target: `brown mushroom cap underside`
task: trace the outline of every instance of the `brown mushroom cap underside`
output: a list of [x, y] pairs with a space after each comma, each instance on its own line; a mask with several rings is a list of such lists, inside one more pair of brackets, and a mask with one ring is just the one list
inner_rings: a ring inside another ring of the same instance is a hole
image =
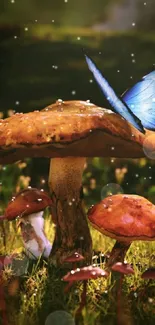
[[[141, 133], [121, 117], [110, 110], [105, 109], [83, 101], [58, 101], [41, 111], [36, 111], [28, 113], [17, 113], [8, 118], [0, 120], [0, 164], [5, 164], [14, 162], [27, 157], [66, 157], [71, 156], [92, 157], [96, 156], [101, 157], [111, 157], [136, 158], [145, 156], [142, 145], [146, 135]], [[155, 143], [154, 138], [151, 137], [151, 143]]]
[[103, 200], [98, 204], [91, 208], [88, 213], [88, 218], [92, 225], [96, 228], [102, 233], [110, 237], [120, 241], [130, 242], [134, 240], [144, 240], [148, 241], [151, 240], [155, 240], [155, 206], [149, 201], [143, 197], [136, 195], [127, 195], [119, 194], [108, 197]]

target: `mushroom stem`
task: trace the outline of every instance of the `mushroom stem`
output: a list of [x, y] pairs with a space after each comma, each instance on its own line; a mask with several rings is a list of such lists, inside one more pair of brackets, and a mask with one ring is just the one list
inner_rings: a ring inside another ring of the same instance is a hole
[[117, 325], [121, 325], [122, 323], [122, 311], [123, 310], [122, 306], [123, 308], [122, 303], [122, 287], [124, 276], [124, 274], [120, 274], [119, 277], [119, 283], [117, 293]]
[[109, 268], [114, 264], [118, 262], [122, 262], [123, 264], [126, 253], [128, 250], [131, 244], [130, 242], [122, 242], [116, 241], [116, 242], [110, 254], [110, 256], [106, 264], [106, 267]]
[[39, 211], [41, 212], [34, 213], [24, 218], [21, 218], [19, 222], [20, 228], [21, 226], [21, 231], [24, 245], [26, 250], [26, 255], [32, 259], [38, 258], [41, 254], [47, 259], [49, 255], [52, 248], [52, 246], [45, 235], [44, 232], [43, 225], [44, 227], [43, 211]]
[[86, 302], [87, 290], [87, 285], [88, 281], [86, 280], [84, 280], [83, 283], [83, 290], [81, 294], [81, 299], [80, 304], [77, 310], [76, 311], [75, 316], [76, 324], [78, 324], [79, 317], [81, 316], [83, 308], [86, 306]]
[[65, 158], [55, 158], [51, 160], [49, 178], [49, 185], [53, 200], [52, 213], [53, 219], [56, 225], [56, 231], [55, 238], [52, 251], [51, 252], [51, 262], [57, 265], [61, 265], [66, 257], [75, 251], [83, 255], [85, 258], [86, 263], [90, 263], [92, 255], [92, 242], [90, 233], [88, 225], [84, 211], [82, 197], [82, 176], [86, 159], [87, 158], [79, 157], [74, 158], [72, 157]]

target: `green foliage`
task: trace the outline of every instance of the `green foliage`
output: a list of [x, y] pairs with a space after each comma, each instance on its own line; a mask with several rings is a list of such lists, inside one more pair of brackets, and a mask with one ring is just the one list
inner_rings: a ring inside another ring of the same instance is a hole
[[98, 21], [104, 20], [110, 8], [111, 4], [121, 3], [124, 0], [84, 0], [70, 0], [66, 4], [64, 0], [48, 0], [44, 1], [40, 0], [21, 0], [12, 5], [9, 1], [6, 3], [1, 5], [2, 8], [1, 21], [6, 22], [23, 23], [23, 21], [33, 21], [37, 19], [44, 24], [51, 23], [54, 18], [56, 25], [75, 26], [87, 26], [92, 24]]
[[[64, 289], [67, 284], [60, 280], [68, 271], [68, 269], [60, 270], [50, 266], [44, 261], [40, 260], [33, 263], [29, 268], [28, 274], [22, 274], [17, 277], [15, 273], [10, 272], [7, 266], [3, 276], [5, 280], [5, 287], [7, 303], [7, 313], [9, 321], [9, 325], [40, 325], [45, 324], [46, 319], [49, 314], [57, 310], [63, 310], [68, 312], [74, 317], [81, 298], [82, 288], [82, 283], [75, 283], [68, 293], [64, 294]], [[155, 243], [136, 242], [132, 244], [130, 249], [126, 256], [126, 260], [133, 265], [135, 274], [131, 276], [125, 276], [123, 281], [122, 300], [121, 304], [122, 312], [122, 324], [133, 325], [131, 324], [142, 325], [153, 325], [155, 320], [155, 285], [154, 281], [146, 281], [141, 278], [141, 274], [147, 268], [151, 266], [155, 266], [154, 261], [154, 255]], [[117, 320], [117, 284], [114, 277], [110, 276], [106, 279], [89, 280], [87, 294], [87, 303], [86, 307], [83, 311], [81, 320], [79, 325], [99, 325], [103, 324], [110, 325], [115, 324]], [[97, 231], [92, 230], [94, 233], [93, 241], [95, 246], [99, 243], [98, 249], [104, 248], [109, 249], [113, 244], [112, 240], [100, 235]], [[52, 240], [53, 236], [50, 229], [51, 221], [50, 216], [46, 216], [45, 227], [49, 239]], [[96, 261], [94, 258], [92, 262], [104, 269], [105, 265], [103, 259], [100, 263], [96, 255]], [[7, 238], [7, 252], [9, 255], [12, 250], [8, 245], [9, 236]], [[16, 280], [16, 286], [11, 292], [11, 285]], [[14, 233], [12, 228], [11, 236], [13, 237]], [[48, 234], [48, 228], [51, 234]]]
[[21, 162], [13, 164], [14, 165], [8, 165], [4, 166], [0, 165], [0, 213], [2, 213], [2, 211], [7, 203], [16, 192], [23, 189], [29, 185], [30, 178], [29, 176], [25, 177], [23, 173], [27, 166], [30, 162], [30, 160], [27, 160], [27, 162], [21, 163]]

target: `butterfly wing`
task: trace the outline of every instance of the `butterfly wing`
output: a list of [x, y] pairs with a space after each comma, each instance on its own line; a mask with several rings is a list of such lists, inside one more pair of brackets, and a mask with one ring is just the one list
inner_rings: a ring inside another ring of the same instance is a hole
[[140, 131], [144, 133], [145, 132], [141, 123], [140, 119], [136, 116], [134, 114], [130, 109], [116, 94], [105, 78], [103, 76], [99, 70], [90, 58], [86, 55], [85, 55], [89, 70], [92, 72], [95, 79], [95, 80], [99, 86], [105, 96], [111, 105], [114, 111], [119, 114], [125, 119], [132, 124], [136, 128]]
[[125, 92], [122, 97], [123, 100], [137, 117], [140, 118], [143, 125], [146, 129], [155, 130], [155, 71], [152, 71], [152, 72], [142, 78], [142, 80], [137, 83], [130, 89]]

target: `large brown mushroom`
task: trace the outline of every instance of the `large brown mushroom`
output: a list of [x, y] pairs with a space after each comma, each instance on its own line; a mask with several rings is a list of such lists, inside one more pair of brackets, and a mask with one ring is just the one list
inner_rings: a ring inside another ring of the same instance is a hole
[[155, 206], [149, 201], [145, 198], [137, 195], [129, 195], [120, 194], [107, 197], [97, 204], [91, 208], [88, 212], [88, 216], [89, 220], [93, 226], [105, 235], [117, 240], [116, 242], [110, 256], [107, 266], [110, 267], [117, 262], [123, 262], [126, 253], [132, 242], [133, 241], [138, 240], [151, 241], [155, 240]]
[[[56, 234], [52, 252], [52, 261], [61, 264], [65, 257], [76, 251], [85, 256], [85, 260], [90, 262], [92, 251], [92, 243], [90, 234], [82, 203], [82, 178], [86, 157], [109, 157], [136, 158], [144, 156], [143, 147], [143, 142], [146, 137], [121, 117], [109, 110], [98, 107], [88, 102], [78, 101], [70, 101], [64, 102], [59, 100], [54, 104], [49, 106], [43, 110], [25, 114], [17, 113], [10, 117], [0, 121], [0, 164], [6, 164], [11, 163], [26, 157], [45, 157], [52, 158], [50, 167], [49, 178], [49, 185], [54, 202], [52, 212], [56, 225]], [[147, 147], [153, 144], [154, 138], [151, 137], [147, 143]]]

